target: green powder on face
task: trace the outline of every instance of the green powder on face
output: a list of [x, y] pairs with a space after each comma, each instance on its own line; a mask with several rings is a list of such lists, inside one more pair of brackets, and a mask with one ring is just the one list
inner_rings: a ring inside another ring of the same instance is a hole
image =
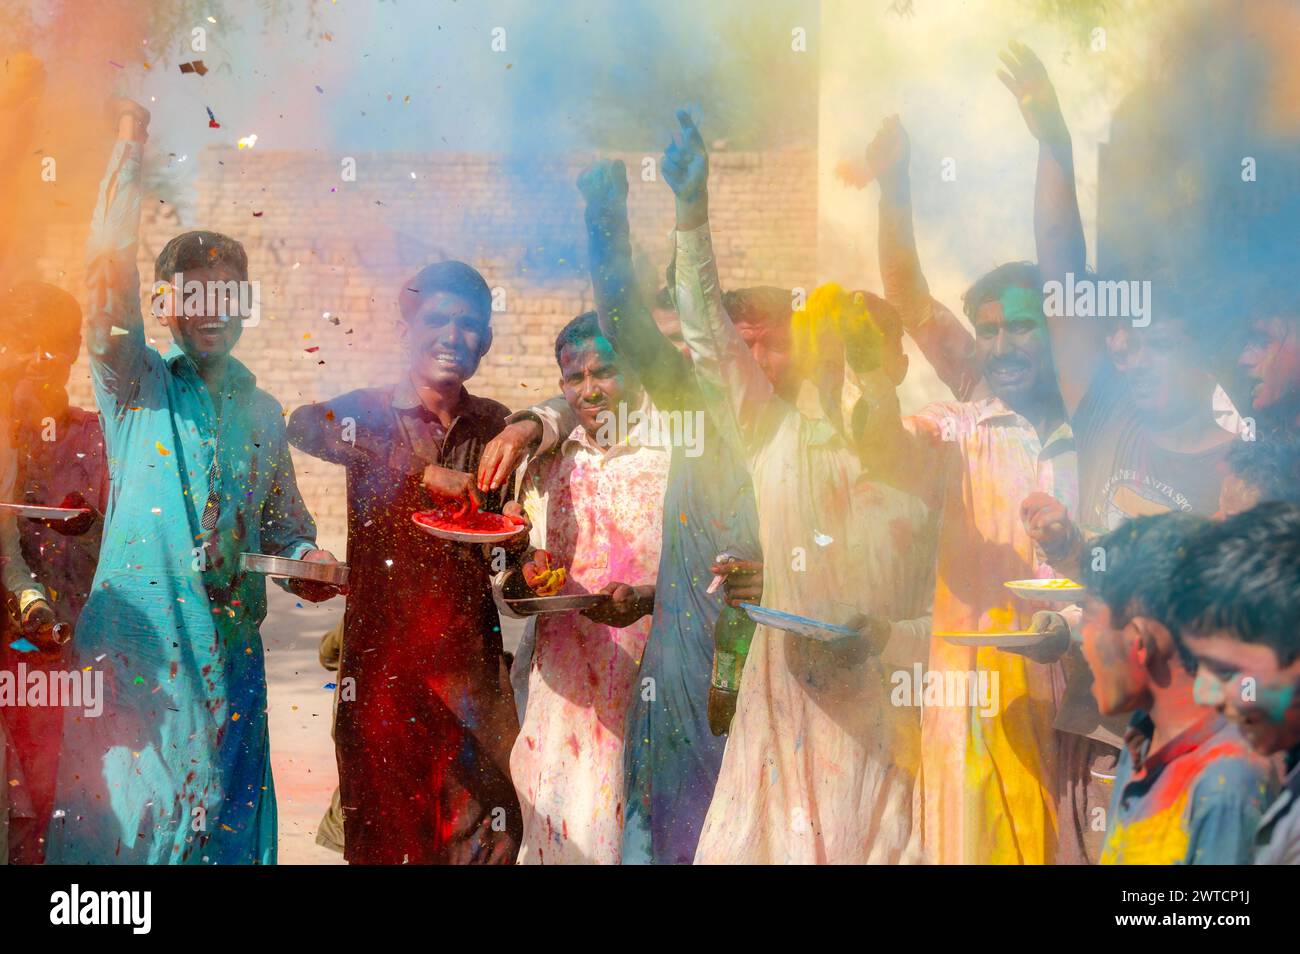
[[1037, 290], [1012, 286], [1005, 289], [999, 298], [1003, 310], [1004, 322], [1009, 323], [1016, 321], [1032, 321], [1040, 324], [1044, 323], [1042, 296]]

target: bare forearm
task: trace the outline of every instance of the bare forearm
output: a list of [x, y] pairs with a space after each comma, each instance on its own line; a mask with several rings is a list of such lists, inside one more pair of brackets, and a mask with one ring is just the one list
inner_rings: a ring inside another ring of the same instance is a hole
[[[1034, 206], [1036, 246], [1043, 283], [1058, 283], [1063, 297], [1066, 274], [1073, 274], [1076, 281], [1086, 279], [1086, 247], [1077, 195], [1071, 145], [1068, 134], [1040, 142]], [[1049, 314], [1048, 323], [1062, 396], [1070, 413], [1078, 406], [1104, 354], [1103, 327], [1101, 323], [1080, 318]]]
[[[139, 275], [136, 264], [142, 196], [140, 183], [143, 142], [138, 138], [123, 137], [116, 143], [102, 182], [88, 241], [88, 264], [89, 304], [87, 318], [88, 351], [93, 361], [101, 362], [108, 374], [104, 377], [118, 388], [129, 388], [136, 364], [146, 348], [140, 302]], [[134, 125], [127, 127], [124, 116], [123, 133], [136, 132]]]
[[878, 210], [878, 244], [879, 264], [885, 296], [899, 311], [903, 324], [910, 330], [924, 324], [929, 318], [930, 293], [921, 266], [915, 240], [909, 179], [903, 176], [892, 179], [880, 179], [881, 193]]
[[1034, 208], [1036, 245], [1039, 264], [1044, 280], [1062, 279], [1068, 271], [1081, 278], [1086, 268], [1086, 247], [1077, 194], [1071, 140], [1067, 137], [1062, 140], [1040, 142]]
[[639, 288], [633, 265], [630, 234], [625, 203], [602, 207], [588, 205], [586, 216], [593, 288], [598, 316], [602, 331], [614, 345], [619, 354], [649, 387], [655, 388], [680, 362], [680, 356], [657, 326]]

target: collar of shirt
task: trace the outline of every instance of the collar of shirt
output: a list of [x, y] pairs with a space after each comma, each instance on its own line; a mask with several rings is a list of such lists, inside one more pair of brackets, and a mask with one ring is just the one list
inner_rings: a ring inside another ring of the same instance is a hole
[[[252, 389], [256, 384], [256, 376], [236, 358], [229, 356], [226, 383], [229, 391], [238, 392]], [[197, 375], [198, 367], [177, 342], [173, 341], [172, 345], [163, 355], [163, 360], [170, 369], [175, 371], [178, 364], [184, 363]]]
[[[1018, 426], [1034, 431], [1034, 426], [1023, 416], [1009, 407], [996, 396], [990, 396], [974, 402], [975, 406], [975, 422], [977, 426], [1003, 418], [1010, 418]], [[1065, 420], [1042, 441], [1041, 457], [1050, 457], [1075, 449], [1073, 433], [1069, 421]]]
[[1159, 773], [1166, 765], [1195, 750], [1224, 728], [1226, 721], [1219, 713], [1211, 711], [1153, 753], [1147, 754], [1155, 726], [1144, 712], [1136, 714], [1125, 737], [1125, 744], [1134, 769], [1131, 781], [1136, 781]]
[[[410, 380], [409, 375], [404, 374], [394, 386], [390, 405], [397, 410], [407, 410], [423, 408], [423, 404], [416, 389]], [[473, 409], [473, 399], [462, 384], [459, 391], [458, 400], [459, 417]]]
[[561, 444], [560, 451], [561, 456], [569, 456], [580, 450], [584, 450], [605, 460], [647, 449], [644, 445], [626, 440], [615, 443], [608, 447], [604, 447], [597, 443], [580, 423], [575, 427]]
[[[423, 405], [418, 393], [408, 376], [404, 375], [393, 387], [390, 405], [397, 413], [413, 413], [421, 419], [435, 425], [445, 435], [450, 435], [460, 421], [466, 421], [462, 428], [473, 421], [477, 433], [479, 423], [485, 421], [492, 424], [498, 424], [504, 419], [495, 402], [471, 395], [462, 384], [458, 397], [457, 412], [449, 426], [443, 428], [439, 419]], [[500, 427], [494, 427], [494, 432]]]

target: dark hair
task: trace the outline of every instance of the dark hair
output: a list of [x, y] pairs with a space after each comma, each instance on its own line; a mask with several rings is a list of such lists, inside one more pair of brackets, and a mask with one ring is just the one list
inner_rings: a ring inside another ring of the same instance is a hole
[[203, 230], [181, 233], [168, 241], [155, 260], [155, 282], [171, 281], [175, 274], [224, 264], [232, 268], [240, 280], [248, 281], [248, 261], [246, 252], [239, 242], [221, 233]]
[[1114, 628], [1124, 628], [1134, 617], [1142, 616], [1157, 620], [1168, 626], [1171, 593], [1176, 569], [1186, 554], [1188, 542], [1209, 523], [1201, 516], [1182, 513], [1164, 513], [1134, 518], [1092, 542], [1092, 546], [1102, 550], [1104, 562], [1098, 569], [1095, 561], [1085, 561], [1081, 569], [1081, 581], [1090, 594], [1107, 604]]
[[555, 343], [555, 355], [558, 366], [562, 349], [567, 345], [577, 346], [581, 343], [598, 338], [604, 337], [596, 311], [587, 311], [570, 320], [561, 330], [557, 336]]
[[1043, 294], [1043, 283], [1038, 267], [1031, 262], [1019, 261], [1001, 264], [977, 280], [962, 297], [964, 312], [970, 322], [974, 324], [978, 310], [982, 305], [998, 299], [1007, 288], [1018, 287], [1035, 291], [1041, 298]]
[[71, 294], [56, 286], [43, 283], [25, 282], [8, 289], [0, 300], [0, 337], [11, 343], [19, 339], [27, 339], [36, 344], [81, 338], [82, 313], [78, 302]]
[[1253, 441], [1236, 441], [1228, 455], [1228, 466], [1233, 474], [1259, 491], [1259, 501], [1284, 501], [1300, 505], [1300, 436], [1293, 427], [1275, 426], [1257, 432]]
[[757, 286], [725, 292], [722, 297], [723, 306], [734, 323], [743, 323], [764, 326], [774, 325], [785, 326], [789, 324], [792, 312], [792, 294], [790, 290], [767, 286]]
[[454, 260], [446, 260], [428, 265], [405, 283], [398, 296], [398, 305], [403, 318], [409, 320], [418, 312], [421, 300], [435, 292], [442, 292], [464, 298], [485, 321], [490, 319], [492, 307], [491, 291], [480, 273], [468, 264]]
[[663, 310], [675, 310], [676, 306], [674, 298], [674, 291], [670, 287], [666, 286], [659, 290], [654, 299], [653, 306], [658, 309]]
[[1175, 637], [1223, 632], [1238, 641], [1271, 647], [1282, 666], [1290, 665], [1300, 654], [1300, 505], [1271, 501], [1206, 527], [1187, 544], [1187, 553], [1175, 570], [1170, 609]]

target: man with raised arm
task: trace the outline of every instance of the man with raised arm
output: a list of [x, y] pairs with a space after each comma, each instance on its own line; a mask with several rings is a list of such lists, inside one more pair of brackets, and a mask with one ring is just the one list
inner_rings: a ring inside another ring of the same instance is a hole
[[921, 501], [900, 491], [863, 480], [857, 445], [861, 430], [859, 394], [896, 388], [906, 370], [898, 330], [889, 338], [882, 329], [890, 307], [881, 299], [827, 285], [813, 292], [804, 311], [789, 316], [788, 387], [777, 390], [723, 306], [708, 224], [708, 161], [700, 132], [685, 111], [677, 113], [682, 137], [668, 147], [662, 169], [676, 196], [677, 301], [699, 388], [718, 428], [739, 448], [754, 483], [765, 566], [763, 605], [855, 629], [857, 633], [825, 644], [760, 624], [751, 646], [717, 786], [696, 853], [696, 863], [891, 863], [909, 858], [918, 728], [914, 711], [890, 703], [888, 667], [923, 664], [925, 641], [906, 623], [926, 613], [933, 550], [925, 543], [931, 516]]
[[[78, 665], [104, 673], [104, 711], [96, 719], [71, 710], [65, 715], [63, 752], [47, 857], [51, 863], [181, 864], [264, 864], [276, 861], [276, 809], [268, 740], [266, 683], [259, 627], [266, 613], [265, 580], [240, 569], [242, 551], [331, 563], [334, 556], [315, 547], [315, 526], [298, 493], [279, 404], [231, 354], [247, 317], [231, 290], [248, 281], [247, 257], [239, 242], [214, 232], [187, 232], [168, 241], [156, 260], [153, 311], [172, 340], [164, 353], [147, 344], [136, 262], [141, 202], [141, 155], [150, 115], [141, 106], [125, 101], [120, 104], [118, 137], [101, 190], [88, 241], [90, 296], [88, 339], [95, 396], [104, 424], [111, 489], [94, 588], [79, 620], [75, 646]], [[305, 599], [320, 601], [335, 594], [332, 586], [296, 581], [287, 587]]]
[[[1078, 527], [1068, 519], [1036, 522], [1054, 525], [1044, 542], [1048, 550], [1075, 550], [1055, 562], [1070, 576], [1083, 538], [1104, 534], [1136, 516], [1173, 512], [1213, 515], [1217, 508], [1233, 437], [1216, 424], [1211, 404], [1216, 383], [1210, 358], [1211, 330], [1195, 317], [1208, 309], [1175, 283], [1122, 272], [1123, 283], [1102, 281], [1086, 268], [1086, 249], [1075, 182], [1071, 137], [1055, 91], [1044, 66], [1029, 47], [1014, 42], [1001, 56], [1005, 69], [998, 76], [1015, 97], [1030, 132], [1039, 143], [1034, 209], [1036, 246], [1048, 304], [1046, 310], [1060, 389], [1077, 443], [1079, 466]], [[1079, 836], [1068, 846], [1075, 860], [1095, 861], [1100, 848], [1090, 822], [1094, 807], [1105, 806], [1108, 792], [1096, 783], [1092, 768], [1106, 775], [1124, 731], [1122, 720], [1101, 718], [1089, 689], [1091, 675], [1079, 652], [1077, 639], [1063, 659], [1070, 681], [1056, 727], [1073, 738], [1062, 738], [1062, 815], [1069, 815]], [[1052, 512], [1065, 517], [1061, 503], [1040, 494], [1025, 505], [1027, 518]], [[1128, 314], [1098, 315], [1102, 303], [1111, 304], [1111, 289], [1126, 289], [1129, 294], [1112, 296], [1117, 304], [1129, 303]], [[1121, 368], [1107, 354], [1107, 335], [1124, 337]], [[1074, 302], [1062, 297], [1071, 288], [1077, 289]]]

